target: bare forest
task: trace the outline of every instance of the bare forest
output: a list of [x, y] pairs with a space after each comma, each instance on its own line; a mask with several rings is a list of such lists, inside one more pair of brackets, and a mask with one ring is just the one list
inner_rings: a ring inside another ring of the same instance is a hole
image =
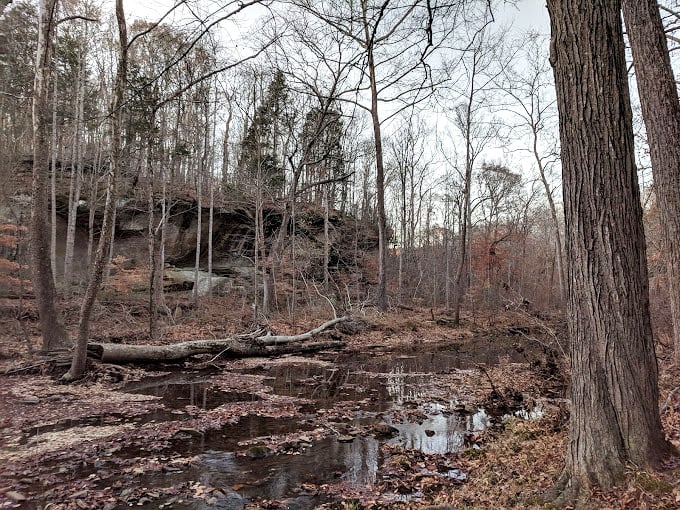
[[677, 82], [680, 9], [674, 2], [643, 0], [546, 1], [444, 0], [248, 0], [238, 1], [10, 0], [0, 2], [0, 509], [314, 509], [679, 508], [680, 496], [680, 108]]

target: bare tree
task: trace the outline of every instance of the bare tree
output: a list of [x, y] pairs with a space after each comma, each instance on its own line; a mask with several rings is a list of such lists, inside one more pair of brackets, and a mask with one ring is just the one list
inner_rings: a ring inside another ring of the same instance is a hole
[[497, 50], [501, 45], [498, 36], [491, 34], [488, 25], [492, 22], [493, 18], [490, 12], [486, 12], [480, 28], [471, 30], [470, 39], [463, 52], [461, 62], [464, 69], [465, 89], [461, 94], [463, 100], [457, 104], [453, 110], [453, 122], [462, 137], [465, 149], [463, 169], [459, 171], [463, 187], [462, 206], [459, 221], [458, 261], [454, 275], [454, 286], [453, 303], [454, 323], [459, 324], [462, 303], [469, 281], [469, 276], [466, 272], [469, 262], [469, 247], [472, 219], [472, 182], [473, 170], [478, 158], [491, 141], [499, 138], [500, 130], [495, 119], [487, 117], [488, 107], [488, 89], [504, 66], [496, 64], [499, 60]]
[[50, 257], [49, 208], [47, 178], [50, 155], [48, 133], [50, 111], [49, 106], [49, 96], [55, 28], [57, 22], [55, 18], [57, 7], [57, 0], [42, 0], [40, 4], [38, 43], [33, 99], [33, 168], [31, 222], [31, 255], [34, 287], [40, 318], [40, 323], [43, 340], [43, 350], [48, 350], [65, 344], [67, 337], [56, 306], [56, 293]]
[[396, 187], [400, 244], [400, 250], [398, 256], [398, 286], [400, 303], [404, 296], [404, 287], [408, 260], [414, 256], [413, 251], [416, 246], [416, 234], [421, 222], [428, 163], [425, 153], [425, 129], [421, 122], [410, 116], [401, 129], [397, 130], [389, 139], [388, 146], [391, 166], [395, 178], [393, 183]]
[[106, 200], [103, 223], [88, 282], [80, 309], [77, 340], [70, 369], [63, 377], [63, 381], [71, 381], [79, 379], [85, 374], [87, 358], [87, 347], [90, 329], [90, 321], [93, 307], [102, 282], [113, 228], [114, 213], [116, 206], [116, 183], [120, 173], [123, 137], [122, 121], [125, 86], [127, 79], [128, 55], [128, 44], [127, 27], [123, 5], [123, 0], [116, 0], [115, 8], [118, 27], [119, 45], [119, 52], [111, 113], [112, 148], [111, 161], [108, 170]]
[[642, 213], [634, 154], [632, 119], [621, 23], [620, 0], [595, 0], [588, 3], [548, 0], [552, 31], [551, 60], [554, 70], [561, 137], [568, 282], [568, 316], [571, 362], [571, 397], [570, 430], [565, 469], [557, 485], [561, 501], [574, 500], [594, 486], [609, 488], [620, 482], [630, 464], [641, 468], [659, 466], [663, 455], [671, 451], [661, 427], [658, 404], [658, 370], [650, 321], [648, 286]]
[[536, 33], [528, 33], [516, 43], [521, 46], [520, 53], [524, 58], [522, 68], [518, 70], [510, 66], [505, 67], [497, 84], [511, 100], [508, 110], [515, 119], [511, 125], [514, 132], [528, 135], [529, 145], [526, 149], [533, 159], [548, 202], [555, 240], [560, 295], [564, 300], [566, 278], [564, 272], [564, 255], [561, 224], [555, 197], [555, 188], [550, 179], [550, 172], [559, 159], [558, 152], [558, 141], [551, 136], [557, 120], [557, 114], [550, 68], [548, 60], [543, 50], [547, 42]]
[[[387, 282], [387, 227], [385, 205], [385, 173], [382, 128], [383, 122], [402, 111], [424, 101], [432, 90], [430, 86], [438, 79], [433, 76], [432, 60], [454, 31], [464, 5], [433, 1], [407, 0], [396, 2], [385, 0], [374, 2], [367, 0], [350, 1], [345, 4], [318, 4], [304, 0], [295, 4], [322, 22], [334, 32], [341, 35], [345, 46], [359, 49], [349, 54], [355, 59], [352, 64], [358, 71], [354, 87], [339, 94], [341, 100], [350, 101], [370, 114], [375, 150], [376, 178], [376, 208], [379, 237], [377, 306], [384, 311], [388, 305]], [[388, 104], [392, 111], [389, 115], [385, 110]]]

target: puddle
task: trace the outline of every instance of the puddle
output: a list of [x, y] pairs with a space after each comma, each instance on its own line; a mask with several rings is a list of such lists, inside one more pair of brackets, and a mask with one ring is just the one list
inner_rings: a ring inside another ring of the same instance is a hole
[[123, 391], [130, 393], [149, 395], [161, 397], [160, 402], [168, 408], [175, 409], [182, 409], [188, 406], [194, 406], [204, 410], [213, 409], [225, 404], [261, 400], [258, 396], [252, 393], [244, 392], [227, 392], [216, 387], [208, 380], [186, 380], [190, 378], [185, 375], [181, 377], [160, 378], [163, 380], [149, 380], [127, 386]]
[[[441, 386], [447, 375], [472, 366], [465, 354], [454, 349], [401, 356], [383, 353], [339, 353], [330, 364], [306, 363], [277, 364], [241, 371], [237, 374], [258, 374], [274, 395], [307, 399], [308, 403], [300, 406], [295, 417], [276, 418], [251, 414], [241, 417], [237, 423], [203, 433], [178, 434], [163, 453], [169, 468], [133, 477], [117, 474], [95, 482], [111, 486], [154, 489], [168, 495], [174, 488], [196, 482], [211, 490], [210, 497], [179, 502], [166, 495], [153, 500], [154, 509], [166, 503], [174, 509], [244, 509], [249, 499], [257, 497], [283, 502], [286, 509], [310, 510], [327, 501], [313, 492], [313, 485], [341, 483], [363, 488], [379, 481], [383, 460], [380, 445], [387, 443], [429, 454], [450, 454], [470, 447], [472, 435], [503, 419], [481, 409], [468, 409], [466, 413], [455, 412], [461, 407], [455, 387]], [[266, 392], [223, 391], [210, 379], [214, 372], [183, 372], [132, 383], [124, 388], [125, 392], [157, 396], [165, 408], [135, 417], [113, 415], [73, 420], [28, 431], [28, 436], [85, 425], [107, 425], [124, 421], [144, 423], [186, 419], [189, 415], [181, 412], [188, 405], [207, 411], [238, 402], [262, 401], [268, 412], [276, 413], [276, 399], [269, 401]], [[340, 442], [335, 435], [321, 439], [300, 440], [299, 435], [325, 426], [349, 431], [354, 439]], [[295, 433], [299, 438], [291, 440], [290, 454], [274, 454], [265, 448], [251, 445], [272, 445]], [[394, 437], [375, 438], [372, 434], [372, 425], [384, 420], [396, 429]], [[123, 448], [115, 454], [120, 458], [144, 457], [146, 453], [138, 448]], [[513, 410], [514, 415], [528, 420], [540, 417], [541, 409]], [[437, 476], [463, 481], [467, 475], [453, 468]], [[487, 360], [475, 358], [475, 362], [498, 363], [498, 354], [489, 353]], [[177, 458], [192, 461], [173, 467], [170, 459]], [[129, 505], [148, 506], [138, 501], [128, 501]], [[237, 454], [247, 451], [251, 456]]]
[[210, 449], [195, 458], [191, 465], [180, 473], [145, 475], [139, 481], [140, 485], [151, 488], [169, 487], [184, 482], [198, 482], [205, 486], [219, 488], [224, 497], [220, 497], [208, 507], [202, 502], [188, 502], [181, 506], [175, 505], [171, 508], [195, 509], [212, 508], [242, 509], [250, 498], [257, 497], [285, 502], [285, 508], [303, 510], [312, 509], [325, 501], [324, 497], [315, 494], [312, 486], [341, 482], [356, 486], [365, 486], [376, 482], [379, 466], [382, 461], [378, 440], [369, 437], [356, 439], [350, 443], [340, 443], [334, 438], [327, 438], [316, 442], [298, 455], [278, 455], [257, 459], [237, 456], [230, 452]]
[[24, 445], [28, 443], [31, 439], [42, 434], [65, 431], [76, 428], [83, 427], [99, 426], [99, 427], [129, 423], [140, 424], [144, 424], [152, 422], [163, 422], [183, 419], [187, 416], [177, 411], [169, 411], [162, 408], [157, 408], [143, 414], [131, 416], [119, 413], [91, 416], [82, 418], [65, 420], [55, 423], [32, 427], [25, 430], [19, 444]]
[[313, 428], [310, 424], [301, 422], [300, 418], [279, 418], [251, 415], [243, 416], [236, 424], [225, 425], [221, 429], [208, 431], [201, 435], [173, 440], [173, 451], [185, 455], [198, 455], [208, 450], [216, 450], [232, 452], [244, 448], [239, 446], [239, 443], [255, 439], [287, 434], [298, 431], [302, 432], [311, 430]]
[[211, 383], [176, 383], [161, 385], [137, 391], [127, 390], [131, 393], [137, 393], [162, 397], [161, 402], [167, 407], [175, 409], [181, 409], [187, 406], [194, 406], [204, 410], [213, 409], [224, 404], [239, 402], [260, 400], [258, 396], [251, 393], [241, 392], [226, 392], [216, 388]]
[[297, 364], [272, 367], [268, 370], [262, 383], [271, 387], [273, 394], [302, 398], [314, 401], [314, 408], [319, 409], [328, 409], [340, 402], [362, 402], [361, 406], [365, 409], [373, 411], [382, 411], [389, 408], [390, 400], [384, 385], [374, 378], [359, 374], [347, 367], [321, 367], [315, 364]]
[[446, 414], [430, 415], [420, 423], [394, 423], [393, 426], [399, 431], [398, 436], [389, 442], [393, 444], [398, 444], [404, 448], [422, 451], [427, 454], [443, 454], [463, 451], [465, 447], [470, 446], [469, 439], [471, 433], [481, 431], [489, 427], [497, 420], [486, 414], [485, 410], [481, 409], [474, 414], [463, 416], [456, 414]]

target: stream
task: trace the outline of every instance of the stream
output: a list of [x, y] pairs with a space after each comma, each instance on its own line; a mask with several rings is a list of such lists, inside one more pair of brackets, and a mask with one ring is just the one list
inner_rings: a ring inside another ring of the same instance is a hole
[[[140, 444], [154, 440], [146, 437], [156, 424], [188, 423], [159, 447], [124, 446], [73, 473], [73, 480], [88, 478], [95, 481], [93, 490], [112, 490], [130, 506], [182, 509], [244, 509], [250, 500], [273, 500], [284, 508], [304, 510], [337, 500], [342, 493], [368, 493], [374, 485], [393, 476], [385, 467], [393, 447], [439, 457], [437, 470], [422, 473], [460, 484], [468, 475], [455, 467], [455, 455], [467, 448], [476, 448], [475, 435], [512, 415], [527, 419], [539, 417], [542, 410], [521, 405], [500, 412], [472, 406], [462, 381], [481, 363], [488, 366], [498, 362], [498, 354], [476, 355], [474, 360], [454, 348], [403, 355], [381, 352], [351, 353], [321, 353], [309, 358], [294, 357], [229, 363], [218, 369], [176, 371], [130, 383], [120, 391], [153, 396], [162, 406], [144, 415], [133, 417], [114, 415], [67, 422], [25, 431], [25, 440], [39, 434], [81, 426], [127, 422], [139, 430]], [[382, 500], [419, 501], [420, 493], [381, 493]], [[120, 468], [130, 462], [150, 459], [156, 462], [155, 469]], [[194, 428], [195, 419], [218, 421], [219, 426], [202, 430]], [[504, 362], [527, 362], [521, 353], [510, 353]]]

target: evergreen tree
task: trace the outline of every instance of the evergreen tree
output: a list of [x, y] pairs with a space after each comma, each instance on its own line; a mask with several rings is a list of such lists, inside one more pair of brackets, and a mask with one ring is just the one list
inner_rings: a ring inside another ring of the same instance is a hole
[[274, 191], [280, 191], [285, 181], [285, 174], [280, 155], [280, 138], [282, 124], [285, 114], [285, 103], [288, 97], [288, 90], [283, 73], [279, 69], [274, 76], [261, 103], [257, 108], [241, 145], [241, 156], [239, 162], [239, 168], [243, 175], [251, 181], [256, 180], [257, 186], [269, 188]]

